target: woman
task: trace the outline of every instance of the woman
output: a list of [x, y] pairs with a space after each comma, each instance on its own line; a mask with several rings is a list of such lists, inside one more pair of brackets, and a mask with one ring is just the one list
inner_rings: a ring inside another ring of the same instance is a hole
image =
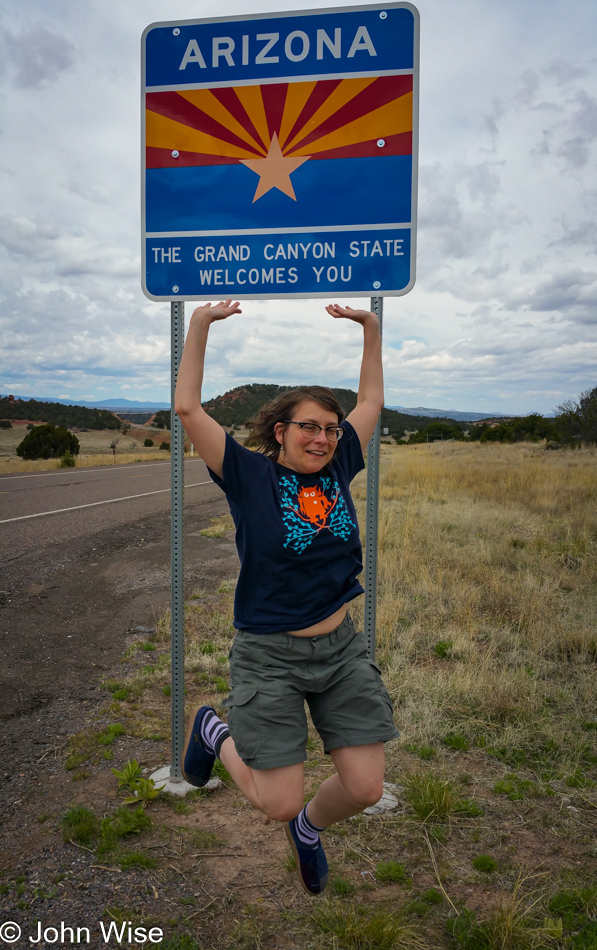
[[[374, 430], [383, 402], [380, 326], [376, 314], [333, 304], [325, 308], [332, 317], [352, 320], [363, 327], [364, 341], [357, 405], [346, 419], [332, 392], [324, 387], [303, 387], [283, 394], [263, 409], [250, 426], [256, 453], [234, 441], [201, 407], [201, 390], [208, 333], [211, 324], [242, 311], [230, 300], [198, 307], [193, 313], [178, 376], [175, 409], [215, 482], [225, 491], [235, 524], [241, 569], [235, 597], [235, 639], [230, 655], [231, 694], [225, 704], [229, 708], [228, 725], [205, 705], [192, 713], [183, 753], [182, 768], [186, 781], [201, 788], [208, 780], [217, 756], [248, 800], [270, 818], [286, 823], [286, 833], [296, 858], [303, 886], [312, 895], [324, 891], [329, 871], [319, 835], [329, 825], [358, 813], [381, 798], [383, 788], [384, 742], [399, 735], [393, 724], [391, 703], [377, 667], [368, 659], [364, 635], [356, 633], [346, 604], [364, 591], [357, 579], [363, 564], [355, 512], [348, 485], [363, 465], [363, 451]], [[322, 783], [313, 799], [303, 808], [307, 729], [304, 701], [337, 771]]]

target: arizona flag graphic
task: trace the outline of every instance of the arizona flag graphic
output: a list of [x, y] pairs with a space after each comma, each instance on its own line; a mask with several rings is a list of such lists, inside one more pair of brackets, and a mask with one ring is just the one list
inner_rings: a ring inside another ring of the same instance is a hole
[[[413, 76], [397, 75], [147, 93], [146, 102], [146, 160], [148, 187], [153, 196], [148, 231], [164, 230], [159, 211], [167, 206], [170, 221], [174, 204], [181, 231], [186, 227], [211, 229], [276, 227], [282, 219], [291, 226], [345, 225], [363, 222], [390, 223], [410, 221], [410, 167], [412, 159]], [[379, 188], [382, 181], [392, 186]]]

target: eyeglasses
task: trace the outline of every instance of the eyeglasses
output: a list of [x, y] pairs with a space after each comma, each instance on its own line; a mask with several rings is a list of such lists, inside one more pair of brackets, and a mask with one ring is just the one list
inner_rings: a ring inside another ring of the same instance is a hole
[[[317, 438], [324, 427], [315, 424], [303, 422], [297, 422], [293, 420], [281, 420], [286, 424], [295, 424], [300, 426], [302, 435], [307, 439], [311, 440]], [[332, 442], [336, 442], [340, 440], [344, 434], [344, 429], [337, 426], [331, 426], [324, 429], [328, 441]]]

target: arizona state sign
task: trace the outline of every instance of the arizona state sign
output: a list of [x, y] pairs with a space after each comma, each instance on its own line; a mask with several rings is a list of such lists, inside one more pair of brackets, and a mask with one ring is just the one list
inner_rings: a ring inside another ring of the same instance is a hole
[[409, 3], [244, 18], [153, 25], [144, 32], [144, 292], [153, 299], [174, 300], [211, 296], [252, 297], [389, 295], [407, 293], [414, 281], [414, 237], [416, 202], [416, 160], [418, 13]]

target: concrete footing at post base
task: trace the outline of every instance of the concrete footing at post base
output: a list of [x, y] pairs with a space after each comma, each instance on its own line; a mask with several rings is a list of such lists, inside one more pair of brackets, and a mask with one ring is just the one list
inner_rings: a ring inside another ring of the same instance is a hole
[[[179, 781], [172, 780], [170, 776], [171, 766], [166, 766], [152, 773], [150, 777], [155, 783], [156, 786], [162, 790], [178, 796], [183, 797], [191, 791], [197, 791], [196, 787], [188, 783], [183, 778]], [[206, 791], [214, 791], [223, 785], [222, 780], [214, 776], [204, 787]]]

